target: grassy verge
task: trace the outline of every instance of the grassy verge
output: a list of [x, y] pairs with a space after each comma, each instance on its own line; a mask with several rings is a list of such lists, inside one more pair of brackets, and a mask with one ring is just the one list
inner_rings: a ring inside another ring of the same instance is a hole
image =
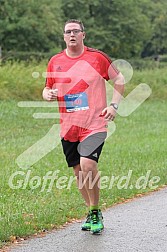
[[[47, 62], [45, 60], [39, 64], [32, 62], [32, 64], [18, 63], [11, 64], [8, 62], [4, 65], [0, 66], [0, 85], [1, 89], [0, 96], [0, 100], [37, 100], [41, 99], [41, 93], [44, 86], [45, 80], [43, 73], [46, 71]], [[148, 69], [139, 71], [134, 70], [133, 75], [130, 81], [126, 85], [126, 89], [125, 94], [127, 94], [136, 87], [139, 83], [145, 83], [149, 85], [152, 90], [152, 96], [148, 99], [166, 99], [167, 95], [167, 90], [166, 86], [167, 82], [167, 77], [166, 73], [167, 67], [162, 68]]]
[[[32, 117], [33, 113], [38, 112], [50, 112], [55, 110], [52, 108], [19, 108], [16, 101], [5, 101], [0, 103], [1, 119], [1, 152], [0, 175], [1, 179], [0, 190], [0, 235], [1, 245], [13, 236], [23, 237], [29, 235], [39, 232], [43, 229], [50, 229], [55, 228], [74, 218], [81, 218], [85, 214], [87, 210], [74, 182], [67, 190], [68, 183], [60, 184], [67, 186], [60, 190], [56, 179], [50, 191], [46, 190], [49, 188], [49, 181], [44, 191], [41, 191], [43, 184], [43, 177], [49, 172], [53, 173], [55, 170], [59, 170], [58, 177], [65, 176], [68, 178], [73, 177], [73, 173], [71, 169], [67, 168], [65, 160], [60, 146], [49, 153], [29, 169], [25, 170], [20, 169], [15, 161], [20, 154], [37, 141], [47, 134], [48, 130], [56, 123], [54, 119], [37, 120]], [[158, 176], [160, 180], [153, 184], [159, 187], [167, 183], [167, 159], [166, 155], [167, 143], [166, 131], [167, 103], [164, 99], [155, 101], [151, 99], [143, 104], [132, 114], [126, 118], [117, 117], [115, 122], [116, 124], [116, 131], [106, 142], [99, 163], [99, 169], [101, 172], [101, 176], [108, 176], [109, 180], [106, 184], [106, 188], [101, 190], [101, 199], [100, 203], [103, 209], [123, 200], [132, 197], [137, 194], [152, 190], [150, 186], [149, 182], [153, 177]], [[23, 172], [15, 177], [13, 184], [19, 188], [13, 190], [9, 185], [9, 180], [12, 174], [18, 171]], [[127, 176], [131, 170], [131, 175], [129, 184], [126, 189], [124, 185], [125, 181], [120, 182], [120, 177]], [[143, 181], [139, 181], [140, 176], [146, 176], [149, 177], [145, 186]], [[33, 179], [35, 175], [41, 179], [38, 187], [33, 189], [38, 180]], [[111, 180], [113, 175], [115, 179], [112, 185]], [[29, 177], [26, 175], [29, 170]]]
[[[0, 141], [1, 150], [0, 175], [1, 179], [0, 188], [0, 246], [16, 236], [22, 237], [37, 233], [44, 229], [50, 229], [58, 227], [74, 218], [80, 218], [85, 215], [87, 210], [76, 186], [75, 181], [72, 182], [73, 176], [72, 169], [67, 168], [64, 156], [60, 145], [50, 152], [28, 169], [23, 170], [17, 165], [16, 160], [18, 156], [40, 139], [44, 137], [56, 122], [54, 119], [33, 119], [33, 113], [46, 112], [55, 112], [55, 108], [24, 108], [18, 107], [18, 101], [27, 100], [41, 100], [41, 94], [45, 81], [41, 74], [45, 71], [47, 62], [43, 62], [39, 66], [35, 62], [30, 65], [26, 65], [22, 63], [16, 63], [11, 65], [8, 63], [0, 67], [0, 84], [1, 90], [0, 97], [1, 143]], [[132, 80], [126, 86], [126, 95], [140, 83], [146, 83], [152, 88], [152, 94], [147, 101], [142, 104], [136, 111], [126, 118], [118, 116], [115, 121], [116, 125], [116, 130], [112, 136], [107, 140], [102, 153], [99, 164], [99, 169], [103, 178], [103, 188], [101, 191], [101, 199], [100, 204], [103, 209], [123, 200], [132, 197], [137, 194], [153, 190], [153, 186], [161, 186], [167, 184], [167, 160], [166, 156], [167, 142], [166, 132], [167, 122], [167, 106], [166, 69], [156, 69], [152, 70], [135, 71]], [[57, 177], [49, 191], [50, 181], [44, 186], [44, 177], [48, 174], [53, 175], [54, 172], [58, 172]], [[33, 78], [32, 76], [33, 71], [39, 73], [39, 78]], [[64, 176], [64, 181], [59, 179]], [[15, 173], [14, 180], [11, 179]], [[65, 187], [60, 190], [60, 186]], [[127, 178], [130, 178], [127, 184]], [[11, 182], [15, 188], [12, 188]]]

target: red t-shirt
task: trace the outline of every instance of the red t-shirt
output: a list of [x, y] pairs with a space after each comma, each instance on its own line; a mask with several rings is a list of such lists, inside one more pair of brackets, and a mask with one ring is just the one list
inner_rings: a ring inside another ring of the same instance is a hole
[[48, 64], [47, 72], [46, 87], [53, 89], [58, 88], [58, 98], [61, 127], [61, 131], [60, 135], [66, 139], [64, 140], [75, 141], [81, 141], [90, 134], [106, 131], [106, 122], [103, 117], [100, 117], [102, 110], [107, 106], [106, 101], [106, 95], [105, 80], [113, 79], [117, 76], [119, 72], [112, 64], [112, 62], [108, 56], [102, 52], [85, 46], [84, 51], [79, 57], [73, 58], [68, 57], [65, 50], [54, 56], [50, 60]]

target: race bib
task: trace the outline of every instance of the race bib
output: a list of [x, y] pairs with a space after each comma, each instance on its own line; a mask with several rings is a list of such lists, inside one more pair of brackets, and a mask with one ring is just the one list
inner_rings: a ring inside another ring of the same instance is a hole
[[89, 109], [88, 100], [87, 94], [84, 92], [80, 92], [82, 93], [72, 94], [68, 94], [64, 96], [65, 101], [66, 105], [66, 108], [67, 112], [72, 112], [81, 110], [85, 110]]

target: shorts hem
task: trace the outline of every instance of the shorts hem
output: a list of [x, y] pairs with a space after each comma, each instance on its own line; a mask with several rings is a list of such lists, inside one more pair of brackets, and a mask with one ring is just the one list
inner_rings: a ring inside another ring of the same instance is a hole
[[72, 162], [68, 163], [68, 167], [73, 167], [79, 164], [80, 164], [80, 160], [79, 160]]
[[82, 157], [93, 160], [94, 162], [95, 160], [97, 164], [98, 162], [98, 161], [96, 157], [85, 156], [81, 155], [81, 157]]

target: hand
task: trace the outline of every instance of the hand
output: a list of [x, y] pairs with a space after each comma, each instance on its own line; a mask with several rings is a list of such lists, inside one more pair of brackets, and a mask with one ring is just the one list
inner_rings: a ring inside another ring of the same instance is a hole
[[102, 110], [101, 116], [104, 116], [104, 119], [107, 121], [113, 121], [114, 120], [116, 115], [116, 110], [111, 106], [106, 107], [103, 111]]
[[44, 89], [43, 96], [45, 100], [49, 101], [53, 101], [57, 100], [58, 93], [58, 89]]

